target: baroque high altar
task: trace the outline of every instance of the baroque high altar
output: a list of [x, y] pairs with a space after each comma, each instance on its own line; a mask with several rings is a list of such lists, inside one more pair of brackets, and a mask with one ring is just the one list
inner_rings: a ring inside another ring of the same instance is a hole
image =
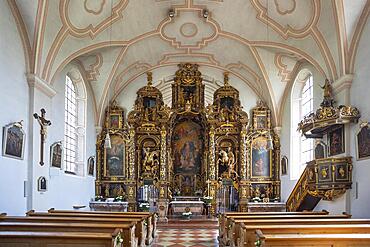
[[[213, 103], [205, 107], [204, 92], [205, 86], [202, 82], [202, 76], [196, 64], [179, 64], [172, 86], [172, 107], [165, 105], [160, 91], [152, 85], [152, 74], [147, 72], [147, 85], [137, 91], [137, 96], [133, 111], [129, 112], [126, 120], [123, 109], [113, 102], [107, 110], [104, 127], [97, 140], [97, 165], [96, 194], [105, 198], [123, 196], [127, 198], [129, 211], [137, 211], [141, 202], [150, 203], [150, 210], [158, 212], [160, 216], [164, 216], [170, 211], [168, 208], [171, 201], [181, 197], [198, 197], [210, 200], [210, 213], [215, 213], [227, 211], [246, 211], [249, 201], [280, 201], [280, 174], [279, 170], [280, 150], [279, 138], [272, 130], [270, 110], [262, 101], [251, 111], [252, 117], [250, 121], [248, 115], [242, 108], [239, 98], [239, 92], [229, 84], [228, 74], [224, 73], [224, 85], [215, 91]], [[104, 144], [108, 132], [111, 142], [111, 148], [105, 148]]]

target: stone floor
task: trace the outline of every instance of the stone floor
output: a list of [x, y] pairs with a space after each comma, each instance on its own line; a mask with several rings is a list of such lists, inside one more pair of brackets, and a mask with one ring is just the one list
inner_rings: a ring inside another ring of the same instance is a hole
[[213, 247], [218, 246], [217, 235], [219, 231], [212, 229], [164, 229], [160, 230], [159, 228], [158, 234], [152, 247]]
[[181, 218], [174, 217], [169, 219], [168, 223], [159, 223], [158, 226], [157, 235], [154, 242], [153, 247], [214, 247], [218, 246], [217, 236], [218, 234], [218, 223], [216, 218], [211, 219], [204, 217], [194, 217], [189, 220], [185, 220]]

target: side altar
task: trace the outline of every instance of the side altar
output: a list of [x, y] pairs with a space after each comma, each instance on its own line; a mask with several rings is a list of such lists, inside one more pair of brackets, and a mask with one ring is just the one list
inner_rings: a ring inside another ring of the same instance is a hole
[[[243, 110], [239, 96], [239, 91], [229, 84], [229, 74], [224, 72], [224, 84], [214, 92], [212, 104], [205, 106], [205, 87], [198, 64], [179, 64], [172, 85], [172, 107], [165, 105], [161, 91], [152, 84], [152, 72], [147, 72], [147, 84], [138, 90], [133, 110], [127, 114], [127, 120], [123, 108], [113, 101], [105, 113], [105, 123], [101, 132], [97, 139], [97, 163], [96, 196], [106, 198], [124, 197], [128, 204], [128, 211], [145, 210], [140, 205], [150, 204], [146, 209], [157, 212], [160, 220], [165, 220], [169, 209], [177, 213], [189, 209], [193, 213], [200, 214], [204, 212], [203, 200], [207, 201], [207, 212], [214, 214], [227, 211], [247, 211], [247, 204], [252, 201], [280, 201], [280, 174], [279, 170], [280, 152], [280, 141], [273, 129], [270, 109], [261, 101], [252, 109], [250, 120], [248, 113]], [[199, 200], [181, 200], [185, 197], [197, 197]]]

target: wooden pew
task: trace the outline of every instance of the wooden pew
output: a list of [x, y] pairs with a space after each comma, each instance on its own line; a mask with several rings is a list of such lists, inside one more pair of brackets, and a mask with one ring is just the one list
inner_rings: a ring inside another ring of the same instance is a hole
[[222, 214], [219, 215], [219, 238], [222, 238], [224, 233], [226, 222], [227, 217], [235, 217], [247, 215], [328, 215], [329, 213], [330, 212], [324, 210], [322, 211], [313, 211], [293, 212], [230, 212]]
[[370, 246], [370, 234], [355, 233], [343, 234], [263, 234], [261, 231], [257, 230], [256, 233], [259, 241], [251, 246], [266, 247], [279, 247], [288, 246], [290, 247], [315, 246], [346, 247], [365, 247]]
[[17, 222], [40, 223], [55, 223], [68, 224], [70, 223], [99, 224], [103, 223], [115, 225], [126, 224], [133, 224], [137, 227], [134, 228], [135, 232], [135, 235], [138, 240], [138, 246], [145, 246], [146, 238], [146, 234], [147, 232], [146, 227], [143, 223], [143, 219], [137, 218], [106, 218], [84, 217], [71, 217], [73, 216], [66, 217], [62, 217], [38, 216], [29, 216], [25, 217], [21, 216], [12, 216], [0, 215], [0, 222]]
[[151, 244], [153, 240], [153, 234], [152, 215], [148, 213], [144, 213], [136, 214], [126, 213], [122, 212], [121, 214], [109, 214], [89, 213], [91, 214], [80, 213], [80, 211], [62, 212], [61, 213], [55, 212], [36, 212], [33, 210], [26, 212], [26, 216], [35, 217], [62, 217], [97, 218], [106, 218], [129, 219], [138, 219], [141, 221], [137, 227], [137, 233], [139, 240], [139, 246], [142, 246]]
[[253, 246], [260, 238], [256, 232], [258, 230], [264, 234], [262, 235], [292, 234], [354, 234], [352, 233], [361, 234], [370, 234], [370, 224], [330, 224], [324, 225], [320, 224], [304, 225], [295, 224], [295, 225], [289, 224], [291, 225], [243, 225], [241, 233], [239, 235], [239, 239], [237, 239], [237, 247]]
[[324, 214], [310, 215], [302, 214], [294, 215], [288, 214], [290, 215], [252, 215], [230, 216], [226, 216], [226, 222], [224, 227], [222, 236], [219, 237], [219, 241], [220, 245], [226, 245], [224, 246], [232, 245], [234, 246], [237, 238], [240, 231], [240, 226], [237, 224], [250, 220], [271, 220], [276, 219], [282, 221], [292, 219], [347, 219], [352, 216], [347, 214], [337, 215], [330, 215]]
[[[83, 232], [50, 232], [16, 231], [0, 231], [0, 247], [19, 247], [23, 246], [34, 247], [48, 247], [52, 246], [75, 247], [136, 247], [135, 243], [130, 242], [128, 235], [123, 235], [123, 233], [118, 231], [114, 232], [113, 234], [109, 233]], [[120, 238], [124, 242], [118, 242]]]
[[[155, 237], [157, 226], [157, 218], [156, 214], [148, 212], [119, 212], [99, 211], [87, 211], [67, 210], [57, 210], [53, 208], [48, 209], [48, 213], [52, 214], [56, 214], [61, 216], [65, 216], [69, 214], [77, 215], [122, 215], [124, 216], [129, 215], [148, 216], [149, 218], [148, 222], [147, 222], [149, 226], [152, 226], [151, 228], [149, 227], [149, 230], [151, 230], [152, 239], [156, 238]], [[27, 212], [27, 214], [32, 213], [32, 209], [31, 211]]]

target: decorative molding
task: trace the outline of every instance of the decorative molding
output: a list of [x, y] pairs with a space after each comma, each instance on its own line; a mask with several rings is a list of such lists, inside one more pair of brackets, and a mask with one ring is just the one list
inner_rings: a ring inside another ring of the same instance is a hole
[[342, 91], [346, 89], [350, 89], [351, 87], [354, 76], [353, 74], [346, 74], [339, 78], [335, 81], [332, 83], [333, 93], [336, 94], [337, 94]]
[[31, 87], [36, 88], [42, 92], [47, 96], [50, 98], [53, 98], [57, 93], [49, 84], [37, 76], [33, 74], [27, 74], [26, 76], [29, 87]]
[[[307, 23], [304, 28], [298, 29], [294, 29], [291, 25], [287, 24], [283, 25], [277, 21], [268, 16], [267, 9], [261, 2], [261, 0], [250, 0], [251, 4], [257, 11], [257, 19], [258, 19], [267, 25], [271, 27], [285, 39], [287, 39], [290, 37], [298, 38], [302, 38], [310, 34], [312, 28], [317, 22], [319, 18], [320, 2], [312, 0], [310, 1], [313, 5], [311, 18]], [[296, 9], [296, 5], [291, 13], [288, 14], [292, 14]], [[277, 12], [279, 12], [278, 7], [275, 2], [275, 7], [277, 8]], [[307, 1], [302, 1], [299, 3], [307, 3]]]
[[[218, 35], [219, 25], [209, 16], [205, 19], [202, 15], [203, 9], [186, 9], [180, 8], [175, 10], [175, 14], [176, 18], [168, 18], [160, 25], [158, 29], [163, 40], [170, 42], [173, 47], [178, 48], [186, 48], [199, 49], [205, 46], [210, 42], [216, 39]], [[194, 21], [199, 21], [196, 23], [186, 21], [186, 16], [190, 15], [196, 15], [197, 19], [193, 18]], [[193, 31], [188, 34], [184, 33], [184, 27], [189, 26], [189, 24], [192, 24]], [[203, 31], [198, 32], [199, 28]], [[204, 33], [208, 33], [205, 36]], [[203, 28], [199, 27], [203, 26]], [[203, 30], [207, 30], [206, 32]]]
[[[129, 1], [127, 0], [120, 0], [111, 10], [111, 15], [107, 17], [102, 21], [98, 23], [94, 24], [90, 24], [83, 28], [74, 25], [70, 18], [69, 11], [69, 5], [72, 0], [62, 0], [60, 3], [60, 8], [61, 18], [63, 25], [68, 27], [70, 34], [76, 37], [82, 38], [88, 35], [93, 40], [97, 35], [115, 22], [123, 17], [123, 11], [126, 7]], [[93, 13], [93, 15], [100, 15], [104, 7], [103, 3], [102, 10], [98, 13]], [[88, 11], [89, 14], [92, 11]], [[85, 7], [86, 0], [84, 4]], [[75, 3], [79, 1], [73, 2]]]
[[90, 64], [86, 64], [86, 61], [82, 61], [82, 59], [77, 59], [78, 62], [80, 62], [84, 69], [86, 73], [86, 79], [90, 81], [97, 81], [97, 78], [100, 74], [99, 69], [102, 67], [103, 63], [103, 57], [101, 53], [97, 53], [86, 57], [86, 60], [90, 58], [90, 57], [94, 57], [96, 61]]
[[84, 0], [84, 8], [86, 11], [87, 12], [95, 15], [99, 15], [103, 10], [103, 8], [106, 2], [106, 0], [99, 0], [101, 1], [99, 9], [95, 10], [92, 9], [88, 7], [89, 2], [91, 2], [91, 0]]
[[[280, 15], [284, 15], [293, 13], [295, 11], [296, 7], [296, 0], [290, 0], [291, 3], [292, 1], [292, 8], [283, 10], [281, 8], [279, 1], [282, 1], [280, 0], [274, 0], [275, 6], [277, 11]], [[284, 0], [285, 3], [289, 1], [288, 0]]]

